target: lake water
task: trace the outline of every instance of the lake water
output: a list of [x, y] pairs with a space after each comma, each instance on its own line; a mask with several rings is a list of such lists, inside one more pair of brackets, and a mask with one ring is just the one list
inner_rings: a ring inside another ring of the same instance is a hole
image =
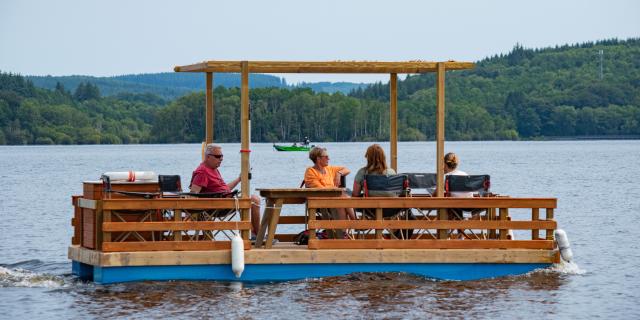
[[[574, 252], [575, 262], [521, 276], [469, 282], [437, 281], [404, 274], [355, 274], [347, 276], [279, 283], [253, 284], [206, 282], [151, 282], [105, 285], [82, 282], [70, 275], [71, 265], [66, 255], [72, 234], [70, 221], [72, 215], [71, 194], [82, 194], [82, 180], [96, 180], [104, 171], [151, 170], [161, 174], [181, 174], [185, 186], [200, 157], [200, 145], [37, 146], [15, 147], [0, 146], [0, 318], [101, 318], [112, 317], [143, 318], [168, 316], [182, 318], [288, 318], [301, 316], [347, 318], [416, 318], [420, 317], [529, 318], [559, 318], [606, 317], [640, 319], [640, 252], [636, 233], [640, 220], [640, 141], [622, 141], [484, 142], [452, 142], [446, 144], [446, 150], [458, 153], [461, 159], [460, 169], [472, 174], [491, 174], [493, 192], [515, 196], [558, 197], [558, 206], [555, 215], [560, 227], [567, 231]], [[309, 163], [306, 153], [278, 153], [268, 144], [253, 144], [251, 156], [253, 172], [252, 189], [263, 187], [297, 187]], [[435, 172], [435, 144], [425, 142], [399, 143], [399, 172]], [[362, 166], [367, 143], [326, 143], [333, 164], [348, 166], [353, 171]], [[239, 174], [239, 144], [223, 144], [225, 156], [221, 171], [228, 181]], [[513, 215], [525, 218], [530, 213], [515, 211]], [[303, 209], [291, 207], [284, 214]]]

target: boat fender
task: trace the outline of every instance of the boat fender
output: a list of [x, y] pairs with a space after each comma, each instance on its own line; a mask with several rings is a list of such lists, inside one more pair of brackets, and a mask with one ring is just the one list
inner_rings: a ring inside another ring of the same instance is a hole
[[245, 265], [244, 260], [244, 242], [241, 236], [237, 233], [232, 237], [231, 244], [231, 254], [232, 270], [236, 277], [236, 278], [240, 278], [244, 270]]
[[554, 230], [554, 234], [562, 259], [568, 262], [571, 262], [573, 255], [567, 235], [565, 231], [561, 229]]
[[509, 229], [508, 232], [507, 239], [510, 240], [515, 240], [515, 236], [514, 235], [513, 230]]
[[151, 171], [128, 171], [124, 172], [106, 172], [102, 175], [108, 176], [111, 181], [125, 181], [132, 182], [142, 180], [154, 181], [153, 180], [157, 181], [158, 178], [155, 172]]

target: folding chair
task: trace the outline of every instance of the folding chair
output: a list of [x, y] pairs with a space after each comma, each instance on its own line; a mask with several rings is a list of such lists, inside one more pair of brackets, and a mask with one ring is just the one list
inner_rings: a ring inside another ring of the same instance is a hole
[[[397, 175], [365, 175], [363, 182], [364, 197], [404, 197], [408, 195], [409, 191], [409, 183], [408, 176], [403, 174]], [[410, 220], [414, 219], [411, 210], [400, 208], [382, 208], [383, 219], [394, 220], [402, 220], [400, 219]], [[397, 239], [410, 239], [413, 233], [413, 229], [404, 229], [402, 230], [389, 230], [390, 235]], [[374, 209], [361, 209], [363, 219], [374, 220], [376, 216]], [[368, 233], [372, 230], [359, 230], [363, 233]]]
[[[455, 175], [447, 175], [445, 181], [445, 196], [450, 197], [455, 196], [454, 192], [461, 192], [472, 193], [475, 195], [484, 196], [489, 193], [490, 183], [490, 175], [469, 175], [465, 176]], [[448, 211], [450, 219], [464, 220], [464, 212], [470, 212], [472, 216], [478, 216], [482, 221], [481, 213], [487, 211], [487, 209], [468, 208], [470, 209], [449, 209]], [[477, 240], [479, 238], [473, 230], [470, 230]], [[465, 230], [458, 230], [466, 237], [468, 237], [464, 231]], [[481, 234], [484, 238], [484, 233]]]
[[[431, 197], [435, 191], [437, 184], [437, 175], [434, 173], [401, 173], [408, 176], [410, 190], [409, 195], [411, 197]], [[415, 219], [433, 220], [437, 220], [437, 210], [432, 209], [414, 208], [415, 212]], [[432, 238], [436, 238], [434, 233], [427, 229], [418, 229], [413, 231], [416, 239], [420, 239], [424, 235], [428, 235]]]

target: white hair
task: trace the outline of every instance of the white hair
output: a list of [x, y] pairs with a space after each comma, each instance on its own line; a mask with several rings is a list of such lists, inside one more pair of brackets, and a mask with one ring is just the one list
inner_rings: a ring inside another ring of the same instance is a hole
[[208, 154], [213, 154], [213, 151], [216, 149], [222, 149], [222, 147], [220, 145], [212, 143], [208, 144], [207, 143], [205, 150], [205, 155]]

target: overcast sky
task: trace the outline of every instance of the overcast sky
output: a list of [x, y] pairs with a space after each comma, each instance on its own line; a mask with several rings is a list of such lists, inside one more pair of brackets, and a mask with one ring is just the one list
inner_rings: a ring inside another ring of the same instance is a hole
[[[28, 75], [68, 75], [75, 74], [101, 76], [172, 71], [173, 66], [209, 60], [357, 60], [396, 61], [415, 60], [438, 61], [446, 60], [473, 61], [498, 53], [506, 53], [517, 43], [533, 48], [614, 38], [623, 39], [640, 36], [640, 1], [629, 0], [581, 1], [538, 0], [534, 1], [431, 1], [374, 0], [360, 1], [339, 0], [309, 1], [297, 0], [275, 1], [244, 1], [240, 0], [212, 1], [111, 0], [107, 1], [71, 0], [42, 1], [30, 0], [0, 0], [0, 70]], [[327, 75], [304, 74], [300, 75], [284, 75], [288, 82], [341, 81], [367, 82], [379, 79], [387, 80], [389, 76]]]

